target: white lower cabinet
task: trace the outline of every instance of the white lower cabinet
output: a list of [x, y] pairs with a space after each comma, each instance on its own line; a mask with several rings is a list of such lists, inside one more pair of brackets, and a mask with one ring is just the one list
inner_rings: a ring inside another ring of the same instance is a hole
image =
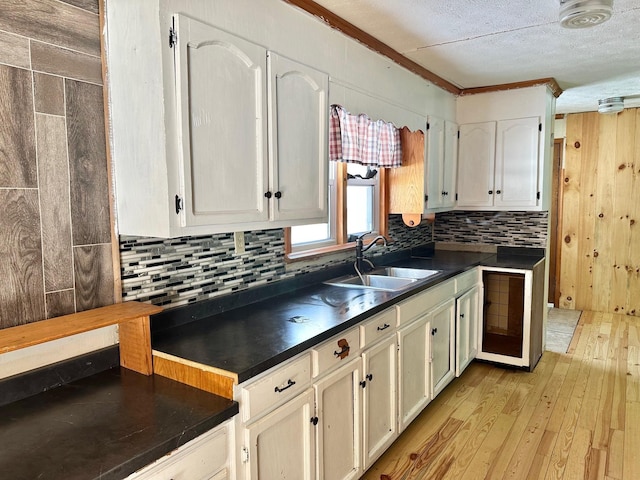
[[362, 359], [357, 357], [337, 370], [327, 375], [314, 384], [318, 422], [316, 431], [317, 463], [317, 479], [325, 479], [345, 480], [359, 478], [362, 473], [361, 450], [361, 388], [360, 384]]
[[162, 458], [127, 477], [127, 480], [219, 480], [235, 478], [234, 471], [233, 453], [234, 435], [233, 422], [229, 421], [194, 439]]
[[303, 393], [283, 405], [259, 420], [247, 426], [244, 431], [244, 441], [245, 445], [241, 454], [245, 463], [246, 477], [256, 480], [286, 479], [307, 480], [315, 480], [315, 435], [314, 390], [310, 388]]
[[430, 344], [431, 332], [429, 318], [425, 315], [412, 322], [398, 331], [398, 366], [399, 376], [398, 380], [399, 402], [399, 431], [403, 431], [431, 400], [430, 365]]
[[478, 336], [477, 338], [479, 315], [479, 296], [480, 288], [476, 285], [456, 299], [456, 377], [460, 376], [464, 370], [477, 355]]
[[397, 383], [396, 370], [397, 345], [395, 336], [390, 336], [388, 339], [364, 351], [362, 355], [363, 363], [363, 378], [361, 383], [363, 394], [363, 439], [364, 467], [365, 471], [382, 454], [398, 435], [397, 424], [396, 387]]
[[455, 299], [453, 298], [437, 307], [428, 314], [431, 330], [431, 379], [432, 399], [455, 377]]

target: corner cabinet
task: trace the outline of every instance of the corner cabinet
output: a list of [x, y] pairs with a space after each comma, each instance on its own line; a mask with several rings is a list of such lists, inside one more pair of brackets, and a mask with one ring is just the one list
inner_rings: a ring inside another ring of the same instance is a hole
[[[166, 237], [271, 228], [327, 221], [327, 187], [328, 75], [269, 51], [264, 47], [185, 15], [162, 11], [162, 7], [115, 1], [106, 6], [106, 35], [111, 143], [116, 193], [118, 230], [120, 234]], [[130, 18], [144, 18], [132, 28]]]
[[542, 126], [538, 117], [526, 118], [466, 125], [461, 125], [460, 132], [458, 207], [494, 207], [498, 209], [522, 209], [538, 207], [541, 195], [538, 185], [539, 143], [539, 136]]
[[547, 85], [466, 95], [457, 99], [457, 119], [460, 124], [460, 135], [458, 151], [457, 210], [497, 210], [534, 211], [548, 210], [551, 202], [551, 167], [553, 144], [553, 132], [555, 108], [555, 97]]

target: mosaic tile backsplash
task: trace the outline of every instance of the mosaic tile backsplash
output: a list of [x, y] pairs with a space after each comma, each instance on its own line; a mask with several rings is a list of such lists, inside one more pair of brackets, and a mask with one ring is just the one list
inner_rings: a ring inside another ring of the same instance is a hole
[[[245, 232], [246, 252], [235, 255], [233, 233], [225, 234], [167, 239], [121, 236], [120, 242], [123, 300], [138, 300], [166, 306], [178, 306], [300, 275], [341, 263], [353, 261], [353, 251], [344, 252], [308, 262], [285, 263], [284, 231], [280, 229]], [[433, 232], [436, 241], [469, 243], [474, 242], [504, 245], [524, 245], [540, 247], [546, 242], [547, 215], [506, 212], [456, 212], [437, 215], [434, 232], [431, 224], [424, 223], [415, 228], [406, 227], [398, 214], [389, 216], [389, 236], [395, 241], [387, 247], [374, 247], [366, 253], [369, 258], [431, 242]]]

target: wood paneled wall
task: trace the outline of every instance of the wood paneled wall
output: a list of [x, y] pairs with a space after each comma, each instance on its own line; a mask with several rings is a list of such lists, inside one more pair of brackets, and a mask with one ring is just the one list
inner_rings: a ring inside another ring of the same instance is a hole
[[567, 117], [566, 148], [564, 169], [560, 295], [560, 307], [640, 316], [640, 109], [627, 109], [616, 115], [605, 115], [596, 113], [572, 114]]
[[114, 303], [114, 270], [111, 251], [108, 176], [105, 142], [98, 0], [0, 0], [0, 203], [0, 328], [23, 324]]

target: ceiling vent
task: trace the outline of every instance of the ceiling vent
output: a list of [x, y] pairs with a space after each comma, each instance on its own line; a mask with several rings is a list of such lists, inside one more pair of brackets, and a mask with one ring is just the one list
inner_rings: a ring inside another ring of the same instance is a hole
[[613, 0], [560, 0], [560, 11], [559, 18], [560, 22], [563, 27], [573, 29], [591, 27], [605, 22], [611, 17], [613, 9]]
[[623, 97], [610, 97], [612, 98], [602, 99], [598, 101], [598, 112], [604, 114], [616, 113], [621, 112], [624, 108], [624, 101]]

